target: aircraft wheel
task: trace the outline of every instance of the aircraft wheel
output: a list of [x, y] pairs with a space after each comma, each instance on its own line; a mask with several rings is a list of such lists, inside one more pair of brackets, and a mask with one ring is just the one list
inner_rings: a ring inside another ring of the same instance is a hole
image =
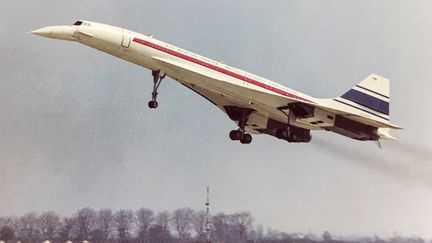
[[237, 130], [233, 130], [231, 131], [230, 131], [229, 135], [230, 139], [234, 141], [235, 139], [236, 141], [236, 133], [235, 135], [236, 131]]
[[230, 130], [229, 136], [231, 140], [240, 140], [242, 138], [242, 134], [241, 131], [237, 130], [232, 130], [231, 132]]
[[149, 108], [154, 109], [158, 107], [158, 102], [154, 100], [151, 101], [150, 100], [148, 104]]
[[251, 134], [244, 134], [240, 141], [242, 144], [250, 144], [252, 142], [252, 138]]

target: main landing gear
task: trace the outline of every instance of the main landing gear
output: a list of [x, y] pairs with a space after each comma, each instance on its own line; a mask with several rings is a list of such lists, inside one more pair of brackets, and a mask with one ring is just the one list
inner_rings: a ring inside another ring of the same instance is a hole
[[245, 133], [245, 131], [239, 128], [238, 130], [234, 130], [230, 131], [229, 136], [231, 140], [236, 141], [234, 140], [238, 140], [243, 144], [249, 144], [252, 142], [252, 138], [251, 134], [249, 134]]
[[158, 107], [157, 97], [158, 93], [157, 91], [162, 81], [165, 77], [165, 73], [161, 74], [161, 71], [159, 70], [157, 71], [152, 71], [153, 81], [153, 86], [152, 99], [148, 103], [149, 108], [154, 109]]
[[225, 107], [226, 110], [231, 119], [236, 120], [238, 121], [239, 129], [230, 131], [229, 136], [231, 140], [236, 141], [234, 140], [238, 140], [243, 144], [249, 144], [252, 142], [252, 138], [251, 134], [249, 134], [245, 133], [245, 126], [249, 117], [249, 116], [253, 111], [252, 109], [233, 107]]

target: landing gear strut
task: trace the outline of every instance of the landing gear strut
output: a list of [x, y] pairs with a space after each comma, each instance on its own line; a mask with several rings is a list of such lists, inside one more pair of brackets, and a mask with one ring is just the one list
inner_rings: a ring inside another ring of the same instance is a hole
[[152, 71], [153, 81], [153, 86], [152, 99], [148, 103], [149, 108], [154, 109], [158, 107], [157, 97], [158, 93], [157, 91], [162, 81], [165, 77], [165, 74], [161, 74], [160, 70], [156, 71]]
[[245, 126], [250, 114], [254, 111], [253, 110], [244, 108], [232, 107], [225, 107], [226, 110], [229, 116], [234, 120], [238, 120], [239, 129], [230, 131], [229, 136], [231, 140], [236, 141], [234, 140], [238, 140], [243, 144], [249, 144], [252, 142], [252, 138], [251, 134], [249, 134], [245, 133]]

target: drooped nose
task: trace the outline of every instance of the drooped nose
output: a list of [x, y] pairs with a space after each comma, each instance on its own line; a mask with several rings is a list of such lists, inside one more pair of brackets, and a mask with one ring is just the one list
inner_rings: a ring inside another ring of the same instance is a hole
[[77, 39], [73, 37], [73, 36], [76, 30], [76, 26], [47, 26], [49, 27], [45, 27], [31, 31], [31, 33], [37, 35], [45, 37], [53, 38], [57, 39], [70, 40], [74, 41]]

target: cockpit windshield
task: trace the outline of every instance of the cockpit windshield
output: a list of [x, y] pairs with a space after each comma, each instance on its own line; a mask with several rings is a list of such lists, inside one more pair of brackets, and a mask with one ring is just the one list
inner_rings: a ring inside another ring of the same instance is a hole
[[72, 25], [77, 26], [82, 26], [80, 25], [89, 26], [90, 28], [91, 24], [89, 22], [81, 21], [77, 21]]

